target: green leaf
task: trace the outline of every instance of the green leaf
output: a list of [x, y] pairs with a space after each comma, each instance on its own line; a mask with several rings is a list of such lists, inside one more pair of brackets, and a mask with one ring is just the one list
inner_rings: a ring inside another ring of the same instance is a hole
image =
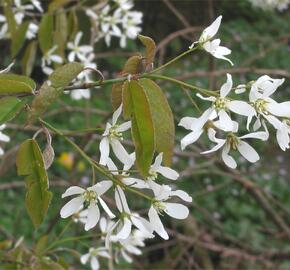
[[123, 87], [123, 83], [115, 83], [117, 84], [113, 84], [111, 94], [111, 103], [114, 110], [115, 111], [121, 105], [122, 101], [122, 95]]
[[77, 11], [73, 10], [69, 13], [68, 18], [68, 29], [67, 31], [69, 36], [68, 39], [70, 40], [74, 38], [77, 33], [79, 28], [78, 25], [78, 18], [76, 14], [76, 12]]
[[149, 37], [141, 35], [138, 35], [139, 40], [141, 41], [146, 48], [146, 55], [145, 53], [146, 61], [146, 66], [148, 66], [152, 64], [154, 60], [155, 56], [156, 49], [156, 45], [153, 39]]
[[124, 84], [122, 93], [123, 111], [123, 117], [127, 120], [131, 118], [133, 108], [132, 110], [132, 104], [131, 95], [129, 87], [129, 83], [127, 80]]
[[57, 45], [57, 48], [55, 52], [56, 54], [62, 56], [64, 59], [65, 57], [65, 52], [67, 45], [67, 39], [68, 35], [67, 28], [68, 30], [67, 21], [67, 17], [65, 12], [61, 9], [59, 9], [55, 16], [55, 30], [53, 34], [54, 44]]
[[42, 17], [39, 27], [38, 38], [40, 48], [43, 54], [44, 54], [53, 47], [53, 29], [54, 27], [53, 16], [49, 14], [44, 14]]
[[129, 58], [125, 64], [124, 69], [123, 67], [123, 71], [124, 73], [133, 74], [138, 74], [142, 72], [143, 71], [143, 67], [142, 56], [137, 56], [137, 55]]
[[155, 141], [153, 121], [147, 96], [143, 88], [139, 85], [137, 81], [129, 81], [128, 84], [128, 88], [130, 92], [132, 104], [133, 111], [132, 120], [132, 135], [135, 146], [136, 154], [136, 162], [138, 167], [141, 174], [145, 177], [147, 176], [151, 165], [155, 149]]
[[30, 109], [28, 113], [27, 122], [29, 125], [35, 122], [37, 118], [44, 114], [51, 104], [53, 104], [59, 97], [63, 92], [63, 88], [57, 88], [51, 87], [46, 81], [41, 87], [38, 93], [34, 98], [30, 107]]
[[36, 86], [35, 82], [31, 79], [25, 76], [13, 74], [0, 74], [0, 95], [19, 94], [29, 93], [33, 93], [36, 87]]
[[173, 153], [175, 133], [175, 128], [173, 115], [171, 109], [169, 105], [166, 97], [161, 89], [156, 83], [149, 79], [144, 78], [139, 80], [139, 83], [143, 88], [148, 98], [152, 114], [156, 141], [156, 149], [159, 153], [163, 152], [164, 161], [166, 165], [170, 165], [172, 159]]
[[32, 72], [34, 65], [36, 57], [37, 51], [37, 43], [36, 41], [32, 41], [27, 47], [24, 54], [22, 61], [22, 65], [21, 66], [23, 74], [27, 75], [25, 76], [30, 76]]
[[30, 111], [29, 111], [27, 120], [27, 124], [31, 124], [39, 117], [44, 113], [45, 113], [49, 106], [55, 102], [63, 92], [64, 88], [83, 70], [83, 65], [79, 63], [70, 63], [56, 69], [49, 77], [49, 81], [45, 82], [41, 87], [38, 93], [34, 98], [30, 107]]
[[6, 97], [0, 99], [0, 125], [1, 125], [6, 122], [12, 120], [19, 112], [24, 105], [26, 103], [15, 97]]
[[11, 53], [12, 57], [15, 57], [23, 46], [24, 45], [27, 29], [28, 31], [29, 22], [23, 22], [22, 24], [17, 27], [16, 32], [15, 30], [12, 34], [11, 40], [12, 38]]
[[84, 67], [82, 64], [75, 62], [71, 62], [73, 63], [69, 63], [56, 69], [48, 78], [51, 83], [51, 86], [55, 88], [64, 87], [66, 87], [72, 80], [76, 78], [79, 73], [82, 72], [82, 71]]
[[37, 256], [42, 256], [44, 253], [47, 247], [48, 241], [48, 235], [44, 235], [37, 241], [34, 251]]
[[5, 1], [3, 7], [4, 5], [4, 13], [7, 21], [8, 27], [9, 32], [12, 34], [16, 31], [17, 27], [17, 25], [13, 12], [12, 5], [11, 1]]
[[27, 210], [32, 221], [35, 227], [38, 228], [43, 221], [46, 215], [52, 197], [52, 193], [48, 191], [49, 185], [47, 174], [45, 169], [41, 151], [36, 141], [32, 139], [29, 139], [22, 143], [17, 154], [17, 158], [16, 162], [18, 175], [22, 176], [26, 176], [26, 185], [27, 191], [25, 201]]
[[58, 11], [58, 9], [64, 6], [72, 0], [53, 0], [49, 5], [48, 11], [51, 13], [56, 12], [54, 11]]

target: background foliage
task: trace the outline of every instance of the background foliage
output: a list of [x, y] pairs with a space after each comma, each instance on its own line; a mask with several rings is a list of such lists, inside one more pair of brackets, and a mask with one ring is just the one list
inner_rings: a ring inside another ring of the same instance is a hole
[[[256, 145], [262, 158], [258, 163], [251, 165], [240, 159], [240, 171], [228, 171], [216, 156], [202, 156], [198, 153], [206, 148], [202, 140], [184, 152], [180, 151], [178, 140], [184, 135], [184, 130], [178, 128], [174, 156], [174, 168], [182, 174], [179, 185], [192, 195], [194, 200], [190, 218], [184, 222], [167, 222], [171, 238], [166, 243], [157, 239], [148, 242], [142, 256], [135, 258], [132, 265], [122, 264], [115, 269], [286, 269], [290, 268], [290, 221], [289, 217], [290, 205], [289, 152], [281, 152], [274, 141], [265, 146]], [[165, 71], [168, 75], [191, 82], [204, 88], [217, 89], [223, 81], [227, 72], [233, 74], [234, 81], [242, 83], [266, 74], [276, 77], [285, 77], [287, 80], [279, 93], [281, 100], [289, 98], [290, 94], [289, 81], [289, 65], [290, 12], [263, 11], [252, 7], [248, 1], [143, 1], [135, 1], [136, 9], [144, 13], [143, 29], [142, 34], [152, 37], [156, 41], [158, 50], [155, 66], [159, 65], [187, 49], [191, 42], [199, 37], [200, 30], [219, 14], [224, 16], [220, 35], [225, 45], [233, 50], [231, 58], [236, 65], [231, 69], [225, 62], [217, 62], [211, 57], [201, 52], [188, 56]], [[60, 199], [62, 191], [69, 185], [88, 182], [92, 171], [61, 137], [53, 137], [53, 143], [57, 160], [48, 172], [54, 196], [44, 224], [35, 232], [23, 203], [25, 195], [23, 179], [16, 176], [15, 157], [19, 142], [31, 137], [38, 128], [32, 125], [24, 129], [25, 114], [21, 113], [15, 120], [6, 126], [12, 142], [6, 145], [7, 152], [0, 165], [0, 212], [1, 216], [0, 237], [0, 248], [3, 253], [9, 245], [8, 239], [15, 241], [21, 238], [27, 247], [41, 246], [40, 236], [51, 233], [50, 237], [58, 236], [68, 221], [59, 219]], [[73, 101], [68, 95], [63, 95], [45, 115], [46, 119], [62, 130], [72, 130], [101, 127], [111, 115], [110, 95], [111, 87], [91, 90], [92, 96], [90, 100]], [[139, 41], [128, 41], [126, 48], [120, 50], [118, 42], [113, 41], [112, 46], [108, 48], [102, 41], [95, 46], [98, 68], [104, 73], [106, 78], [114, 78], [122, 68], [127, 57], [144, 48]], [[162, 87], [166, 92], [177, 124], [183, 115], [198, 115], [188, 96], [194, 97], [194, 93], [190, 93], [169, 83], [163, 83]], [[99, 135], [76, 133], [71, 138], [92, 156], [97, 156]], [[7, 66], [13, 58], [9, 54], [10, 43], [0, 40], [1, 67]], [[65, 243], [65, 247], [85, 252], [87, 245], [91, 245], [91, 241], [82, 240]], [[39, 83], [44, 79], [43, 75], [40, 71], [40, 61], [36, 58], [36, 65], [32, 71], [32, 78]], [[78, 270], [79, 261], [77, 255], [63, 253], [60, 255]], [[23, 70], [23, 65], [20, 60], [25, 54], [21, 51], [17, 58], [14, 70], [20, 74]], [[83, 233], [77, 225], [73, 225], [66, 232], [66, 236], [79, 235]], [[80, 28], [85, 29], [86, 22], [82, 20]], [[137, 200], [136, 205], [143, 203]]]

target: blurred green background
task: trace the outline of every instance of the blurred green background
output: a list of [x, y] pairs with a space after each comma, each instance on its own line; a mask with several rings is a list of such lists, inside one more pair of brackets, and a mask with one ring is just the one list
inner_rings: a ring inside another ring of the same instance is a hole
[[[191, 216], [185, 221], [167, 220], [166, 225], [171, 235], [170, 240], [164, 241], [158, 238], [148, 242], [141, 256], [135, 258], [132, 266], [123, 262], [114, 269], [290, 269], [290, 188], [289, 151], [282, 152], [276, 143], [274, 130], [270, 130], [273, 135], [267, 143], [252, 142], [262, 159], [254, 164], [250, 164], [239, 158], [239, 171], [233, 173], [228, 171], [222, 163], [218, 153], [210, 156], [201, 156], [199, 152], [209, 148], [209, 143], [205, 137], [182, 153], [178, 142], [186, 133], [185, 129], [177, 127], [176, 146], [173, 167], [182, 175], [176, 185], [185, 189], [194, 199], [191, 209]], [[227, 0], [215, 1], [211, 0], [197, 1], [143, 1], [135, 1], [135, 9], [143, 12], [144, 17], [142, 34], [150, 36], [156, 41], [158, 50], [155, 67], [185, 51], [192, 42], [198, 39], [202, 29], [220, 14], [224, 16], [218, 36], [224, 45], [232, 50], [230, 58], [235, 64], [233, 68], [226, 61], [217, 61], [204, 52], [193, 53], [162, 72], [165, 74], [208, 89], [218, 89], [225, 80], [227, 71], [233, 75], [234, 85], [254, 80], [264, 74], [277, 78], [285, 77], [286, 81], [275, 94], [276, 100], [290, 100], [290, 58], [289, 54], [290, 22], [290, 11], [264, 11], [254, 7], [246, 0], [236, 1]], [[15, 174], [15, 154], [19, 143], [33, 135], [37, 127], [22, 128], [26, 113], [22, 112], [8, 127], [6, 131], [11, 137], [11, 143], [4, 145], [8, 154], [0, 161], [0, 241], [9, 238], [18, 239], [23, 236], [25, 245], [32, 247], [41, 235], [51, 232], [50, 237], [57, 236], [69, 221], [59, 219], [59, 210], [63, 203], [60, 196], [68, 185], [89, 183], [92, 171], [61, 137], [53, 136], [53, 144], [56, 155], [56, 161], [48, 171], [54, 196], [45, 222], [38, 231], [34, 231], [24, 205], [25, 192], [23, 180]], [[75, 130], [92, 127], [102, 127], [111, 116], [110, 87], [91, 90], [92, 96], [90, 100], [72, 101], [68, 95], [63, 95], [47, 114], [45, 119], [61, 130]], [[120, 49], [116, 39], [108, 49], [101, 41], [95, 48], [98, 68], [104, 73], [106, 78], [113, 78], [121, 71], [127, 57], [143, 49], [139, 41], [129, 41], [126, 49]], [[168, 96], [177, 124], [182, 117], [200, 115], [187, 96], [190, 95], [202, 109], [208, 106], [195, 97], [195, 93], [190, 93], [169, 83], [161, 82], [161, 86]], [[99, 136], [95, 134], [80, 135], [72, 137], [89, 154], [97, 159]], [[86, 253], [87, 247], [99, 243], [97, 238], [92, 241], [72, 242], [65, 244], [69, 248], [74, 248], [81, 253]], [[0, 41], [1, 66], [11, 61], [6, 52], [9, 45], [4, 41]], [[60, 254], [75, 266], [70, 269], [87, 269], [79, 264], [78, 258], [66, 253]], [[84, 234], [83, 229], [74, 223], [66, 232], [67, 236]], [[36, 65], [31, 76], [40, 83], [44, 78]], [[144, 207], [143, 202], [132, 199], [130, 203], [138, 209]], [[16, 61], [15, 71], [21, 71], [20, 63]], [[86, 28], [85, 22], [81, 27]]]

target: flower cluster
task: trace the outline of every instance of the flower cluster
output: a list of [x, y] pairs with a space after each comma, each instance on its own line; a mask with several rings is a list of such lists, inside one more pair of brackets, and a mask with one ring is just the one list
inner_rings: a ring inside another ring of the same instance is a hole
[[136, 39], [141, 30], [140, 24], [142, 23], [143, 14], [140, 12], [132, 10], [133, 6], [133, 1], [129, 0], [114, 0], [112, 4], [113, 5], [107, 4], [99, 9], [98, 4], [95, 8], [86, 10], [87, 15], [92, 19], [93, 25], [97, 30], [97, 35], [94, 41], [97, 41], [104, 38], [107, 46], [110, 46], [112, 37], [116, 37], [120, 39], [120, 45], [123, 49], [126, 45], [126, 39]]
[[[119, 124], [119, 119], [122, 112], [122, 105], [114, 112], [111, 123], [107, 123], [103, 137], [100, 143], [100, 164], [107, 167], [110, 172], [109, 178], [99, 182], [91, 187], [85, 188], [73, 186], [66, 190], [62, 197], [75, 196], [63, 206], [60, 213], [62, 218], [66, 218], [72, 216], [78, 221], [84, 224], [86, 230], [93, 229], [100, 220], [101, 232], [104, 237], [105, 247], [90, 249], [89, 253], [84, 255], [81, 259], [82, 263], [86, 263], [90, 261], [92, 269], [98, 269], [99, 265], [98, 260], [98, 256], [107, 257], [109, 249], [114, 248], [116, 262], [120, 255], [129, 262], [131, 262], [130, 254], [137, 255], [141, 254], [140, 247], [144, 246], [145, 239], [154, 237], [155, 233], [167, 240], [169, 237], [160, 217], [164, 214], [176, 219], [183, 219], [187, 218], [189, 211], [188, 207], [182, 203], [174, 202], [178, 198], [187, 203], [191, 203], [192, 199], [184, 190], [174, 190], [170, 185], [158, 183], [159, 175], [171, 180], [177, 180], [179, 175], [176, 171], [168, 167], [162, 165], [163, 153], [157, 155], [154, 162], [150, 168], [148, 176], [143, 178], [130, 175], [130, 170], [135, 162], [135, 153], [129, 154], [122, 144], [123, 138], [123, 133], [131, 128], [131, 123], [130, 121]], [[148, 220], [137, 212], [131, 210], [127, 201], [127, 192], [131, 192], [145, 198], [148, 203]], [[115, 203], [117, 211], [113, 211], [114, 207], [109, 207], [105, 200], [105, 195], [111, 191], [114, 193]], [[110, 156], [111, 149], [118, 161], [122, 163], [123, 167], [120, 172]], [[107, 215], [107, 219], [102, 216], [99, 206], [101, 206], [104, 211]]]
[[273, 10], [277, 9], [278, 11], [282, 11], [287, 9], [290, 3], [290, 1], [288, 0], [247, 0], [255, 7], [256, 7], [260, 8], [264, 10]]
[[[193, 117], [185, 117], [181, 119], [179, 125], [190, 131], [181, 141], [181, 147], [183, 151], [188, 145], [197, 141], [205, 131], [210, 141], [216, 145], [210, 150], [201, 153], [206, 154], [222, 149], [222, 159], [227, 166], [231, 168], [237, 168], [237, 163], [229, 153], [236, 150], [247, 160], [253, 163], [259, 160], [259, 156], [255, 149], [244, 140], [247, 139], [256, 139], [264, 141], [268, 140], [269, 134], [267, 124], [268, 122], [276, 131], [276, 137], [280, 148], [284, 151], [289, 148], [289, 144], [290, 124], [289, 120], [290, 116], [290, 101], [279, 103], [274, 100], [271, 96], [284, 81], [284, 79], [274, 79], [266, 75], [262, 76], [255, 81], [244, 85], [239, 85], [235, 88], [233, 88], [232, 76], [227, 73], [227, 80], [221, 87], [219, 92], [216, 92], [214, 96], [209, 96], [205, 97], [199, 94], [197, 96], [206, 101], [211, 102], [211, 106], [203, 112], [201, 116], [197, 118]], [[204, 30], [199, 41], [194, 43], [191, 47], [200, 46], [217, 58], [229, 60], [219, 56], [226, 53], [216, 53], [220, 50], [227, 50], [217, 48], [212, 50], [208, 49], [214, 47], [213, 43], [220, 43], [212, 39], [220, 27], [221, 16], [219, 16], [212, 24]], [[233, 114], [246, 117], [246, 127], [242, 130], [253, 131], [241, 136], [238, 135], [239, 127], [239, 123], [232, 119]], [[232, 99], [229, 95], [233, 89], [235, 89], [235, 93], [238, 95], [249, 91], [248, 100]], [[254, 118], [254, 124], [251, 126]], [[222, 134], [223, 138], [219, 138]]]
[[[41, 12], [42, 14], [43, 10], [40, 1], [36, 0], [32, 0], [24, 2], [23, 4], [21, 0], [13, 0], [12, 12], [11, 13], [14, 17], [14, 19], [17, 25], [21, 25], [24, 21], [26, 17], [33, 17], [33, 13], [36, 12]], [[6, 17], [0, 14], [0, 25], [1, 23], [0, 32], [0, 39], [9, 38], [10, 38], [8, 32], [8, 22]], [[26, 34], [26, 38], [28, 39], [32, 39], [36, 37], [38, 30], [38, 25], [34, 21], [30, 21]], [[30, 3], [25, 3], [28, 2]]]

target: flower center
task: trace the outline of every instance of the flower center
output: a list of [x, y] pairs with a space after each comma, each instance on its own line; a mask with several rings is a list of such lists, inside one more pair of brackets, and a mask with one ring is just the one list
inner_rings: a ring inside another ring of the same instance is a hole
[[239, 144], [239, 140], [233, 133], [229, 133], [227, 136], [227, 142], [230, 146], [231, 149], [236, 150], [237, 150], [237, 145]]
[[157, 179], [158, 175], [158, 173], [156, 171], [150, 170], [148, 175], [147, 180], [152, 180], [153, 181]]
[[117, 138], [122, 140], [123, 139], [122, 134], [122, 133], [117, 131], [118, 126], [119, 127], [118, 125], [116, 125], [112, 126], [109, 130], [109, 135], [108, 135], [110, 139]]
[[217, 111], [219, 111], [227, 108], [227, 104], [229, 100], [225, 98], [220, 97], [216, 99], [214, 103], [214, 107], [215, 107]]
[[92, 190], [88, 190], [83, 194], [85, 201], [89, 203], [89, 202], [94, 201], [97, 199], [97, 195], [95, 191]]
[[268, 112], [266, 106], [268, 102], [262, 99], [257, 99], [254, 104], [254, 106], [255, 110], [259, 113], [268, 114]]
[[157, 201], [153, 203], [153, 205], [155, 209], [158, 213], [159, 215], [163, 213], [165, 209], [165, 204], [159, 201]]

